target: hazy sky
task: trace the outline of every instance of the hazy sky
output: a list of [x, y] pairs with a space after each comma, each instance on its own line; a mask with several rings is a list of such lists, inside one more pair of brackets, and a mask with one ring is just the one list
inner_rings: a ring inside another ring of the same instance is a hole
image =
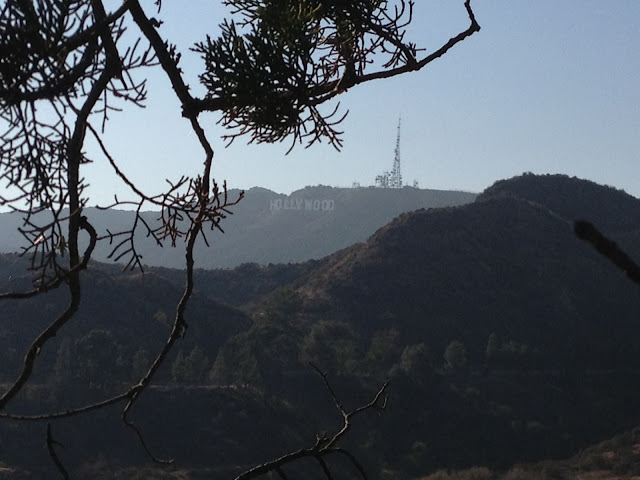
[[[202, 118], [216, 149], [214, 169], [216, 179], [238, 188], [262, 186], [285, 194], [308, 185], [351, 186], [354, 181], [364, 186], [373, 184], [376, 175], [392, 168], [398, 117], [402, 117], [401, 159], [405, 184], [418, 180], [420, 187], [480, 191], [495, 181], [530, 171], [536, 173], [565, 173], [621, 188], [640, 197], [640, 0], [472, 0], [482, 30], [421, 71], [356, 87], [340, 97], [342, 107], [351, 111], [343, 124], [345, 143], [340, 153], [325, 143], [306, 149], [298, 147], [285, 157], [289, 144], [248, 146], [242, 138], [226, 149], [220, 136], [225, 132], [216, 125], [217, 114], [205, 114]], [[165, 178], [178, 179], [183, 173], [196, 174], [200, 168], [203, 156], [160, 71], [151, 76], [149, 107], [143, 110], [130, 109], [113, 117], [106, 139], [124, 171], [150, 193], [158, 193], [166, 186]], [[182, 66], [195, 93], [203, 93], [196, 77], [203, 67], [200, 58], [187, 48], [210, 32], [214, 36], [225, 12], [218, 0], [164, 0], [161, 17], [165, 22], [160, 33], [179, 44], [184, 56]], [[406, 38], [431, 51], [468, 26], [462, 0], [416, 0], [414, 21]], [[108, 167], [98, 161], [84, 172], [92, 186], [90, 205], [107, 203], [114, 193], [125, 195], [128, 189], [118, 186]]]

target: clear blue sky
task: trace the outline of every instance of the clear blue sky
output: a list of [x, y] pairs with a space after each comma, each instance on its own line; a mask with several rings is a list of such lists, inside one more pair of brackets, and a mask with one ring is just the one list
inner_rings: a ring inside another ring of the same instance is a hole
[[[373, 184], [375, 176], [392, 167], [398, 117], [403, 121], [401, 147], [403, 176], [406, 184], [418, 179], [420, 187], [480, 191], [497, 180], [530, 171], [536, 173], [565, 173], [621, 188], [640, 197], [640, 1], [636, 0], [471, 0], [482, 30], [421, 71], [356, 87], [339, 99], [350, 112], [344, 124], [345, 146], [339, 153], [325, 143], [308, 149], [298, 147], [285, 157], [288, 145], [248, 145], [241, 139], [225, 149], [215, 113], [201, 117], [216, 147], [214, 170], [216, 179], [238, 188], [262, 186], [285, 194], [308, 185], [350, 186], [355, 181], [364, 186]], [[144, 110], [131, 109], [113, 117], [106, 139], [124, 171], [150, 193], [158, 193], [166, 186], [165, 179], [199, 172], [203, 157], [160, 71], [151, 77], [149, 107]], [[202, 65], [198, 56], [186, 49], [209, 33], [214, 35], [225, 12], [217, 0], [164, 1], [161, 17], [165, 22], [160, 33], [178, 43], [183, 53], [183, 69], [195, 93], [203, 93], [196, 79]], [[431, 51], [468, 26], [462, 0], [416, 0], [415, 19], [407, 37]], [[84, 172], [92, 185], [90, 205], [107, 203], [114, 193], [126, 197], [127, 188], [119, 186], [105, 164], [98, 162]]]

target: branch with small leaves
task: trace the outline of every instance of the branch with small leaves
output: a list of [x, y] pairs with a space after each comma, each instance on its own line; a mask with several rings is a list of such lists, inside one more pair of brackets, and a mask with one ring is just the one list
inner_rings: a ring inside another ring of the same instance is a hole
[[[79, 227], [89, 233], [89, 244], [84, 254], [82, 261], [76, 263], [63, 279], [68, 285], [71, 296], [69, 304], [63, 312], [49, 325], [39, 334], [28, 349], [23, 362], [23, 366], [20, 373], [17, 378], [9, 387], [0, 398], [0, 410], [3, 410], [7, 404], [27, 383], [33, 371], [35, 365], [36, 359], [45, 343], [55, 336], [60, 329], [71, 319], [79, 307], [80, 301], [80, 295], [79, 286], [77, 282], [77, 277], [80, 271], [86, 267], [95, 246], [96, 238], [96, 234], [95, 230], [87, 220], [86, 217], [81, 217]], [[4, 298], [12, 298], [8, 296]]]
[[[303, 142], [308, 146], [326, 138], [337, 150], [342, 146], [341, 133], [337, 128], [347, 114], [339, 114], [337, 106], [326, 114], [322, 114], [318, 106], [352, 87], [372, 80], [391, 77], [422, 69], [461, 42], [480, 30], [469, 0], [464, 2], [469, 22], [468, 28], [451, 38], [439, 48], [422, 58], [416, 58], [420, 49], [413, 43], [405, 40], [405, 30], [413, 18], [414, 1], [360, 0], [351, 2], [321, 1], [294, 2], [283, 8], [281, 2], [257, 0], [227, 0], [226, 2], [241, 19], [240, 23], [226, 22], [221, 25], [222, 33], [218, 39], [208, 38], [193, 49], [202, 55], [207, 70], [199, 77], [210, 93], [203, 99], [196, 99], [194, 107], [199, 111], [222, 111], [221, 124], [233, 131], [224, 137], [230, 142], [241, 136], [248, 135], [251, 143], [274, 143], [291, 137], [293, 146]], [[375, 55], [386, 57], [380, 70], [375, 68]]]

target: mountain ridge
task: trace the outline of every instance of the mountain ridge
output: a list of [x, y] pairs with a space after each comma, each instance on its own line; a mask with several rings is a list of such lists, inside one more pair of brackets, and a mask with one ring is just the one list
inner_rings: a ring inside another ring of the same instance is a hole
[[[220, 224], [224, 232], [204, 232], [211, 246], [207, 248], [201, 240], [197, 243], [195, 253], [198, 266], [202, 268], [230, 268], [245, 263], [292, 263], [321, 258], [354, 243], [366, 240], [377, 229], [401, 213], [423, 207], [437, 207], [467, 203], [475, 200], [476, 194], [463, 192], [406, 187], [401, 189], [361, 188], [338, 188], [321, 186], [299, 189], [290, 195], [278, 194], [267, 189], [255, 187], [246, 191], [243, 200], [233, 207]], [[140, 226], [135, 237], [136, 247], [146, 265], [183, 269], [184, 263], [183, 243], [178, 239], [178, 248], [159, 248]], [[86, 207], [85, 214], [101, 236], [109, 232], [127, 231], [133, 223], [134, 212], [122, 210], [100, 210]], [[19, 214], [0, 214], [0, 252], [20, 251], [25, 241], [17, 230], [21, 222]], [[112, 246], [101, 241], [94, 250], [94, 259], [107, 262]], [[158, 212], [141, 212], [149, 225], [157, 225]], [[239, 190], [231, 190], [227, 193], [230, 199], [238, 198]]]

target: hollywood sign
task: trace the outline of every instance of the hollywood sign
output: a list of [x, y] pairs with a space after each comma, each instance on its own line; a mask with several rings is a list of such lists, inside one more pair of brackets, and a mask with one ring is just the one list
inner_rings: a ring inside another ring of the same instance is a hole
[[304, 199], [300, 198], [286, 198], [284, 199], [275, 199], [270, 201], [270, 210], [273, 211], [287, 210], [310, 211], [333, 211], [335, 207], [335, 201], [333, 200]]

